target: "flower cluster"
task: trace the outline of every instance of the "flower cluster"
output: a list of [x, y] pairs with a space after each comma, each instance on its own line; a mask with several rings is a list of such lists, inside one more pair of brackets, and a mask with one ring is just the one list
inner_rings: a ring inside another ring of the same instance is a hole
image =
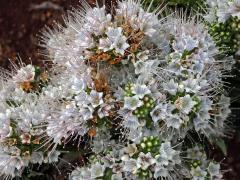
[[1, 175], [6, 174], [4, 175], [13, 177], [17, 175], [20, 176], [25, 167], [27, 167], [29, 163], [37, 164], [57, 162], [58, 158], [59, 152], [54, 150], [48, 151], [46, 145], [43, 149], [39, 149], [45, 141], [43, 125], [49, 115], [48, 106], [42, 96], [38, 94], [40, 90], [47, 82], [46, 72], [38, 70], [40, 69], [31, 65], [27, 65], [19, 69], [16, 65], [12, 73], [8, 72], [2, 72], [1, 85], [0, 94], [1, 92], [1, 103], [0, 118], [1, 122], [0, 139], [0, 160], [1, 162], [0, 167]]
[[104, 156], [100, 158], [94, 157], [91, 158], [91, 165], [87, 167], [78, 168], [72, 172], [71, 177], [72, 180], [77, 179], [93, 179], [98, 178], [127, 179], [138, 178], [142, 179], [151, 178], [174, 178], [181, 177], [182, 173], [176, 174], [174, 172], [185, 168], [181, 165], [180, 151], [173, 149], [170, 142], [161, 142], [158, 137], [150, 136], [144, 136], [141, 140], [139, 144], [129, 142], [121, 145], [116, 146], [115, 142], [109, 143], [106, 149], [104, 149]]
[[206, 17], [206, 21], [207, 20], [210, 22], [215, 22], [213, 21], [221, 22], [225, 22], [228, 18], [232, 16], [235, 17], [240, 17], [240, 7], [239, 9], [240, 1], [238, 0], [222, 0], [224, 1], [218, 0], [207, 0], [206, 3], [209, 7], [209, 13]]
[[[184, 158], [185, 140], [193, 134], [200, 137], [204, 136], [213, 143], [216, 138], [225, 137], [228, 126], [226, 119], [230, 113], [230, 100], [225, 95], [223, 78], [227, 76], [232, 67], [231, 58], [222, 58], [207, 30], [196, 18], [179, 17], [175, 14], [164, 18], [160, 18], [161, 11], [157, 10], [150, 12], [151, 7], [144, 9], [138, 0], [117, 1], [117, 5], [111, 13], [106, 10], [105, 6], [92, 8], [85, 4], [81, 10], [73, 10], [65, 20], [65, 26], [58, 26], [55, 30], [47, 29], [44, 33], [41, 44], [46, 48], [49, 58], [52, 62], [51, 68], [46, 71], [32, 65], [14, 66], [14, 72], [2, 72], [1, 86], [0, 131], [0, 152], [2, 160], [0, 164], [0, 173], [11, 177], [20, 176], [24, 168], [30, 163], [49, 163], [56, 162], [63, 148], [69, 152], [79, 150], [80, 146], [85, 146], [89, 152], [83, 167], [76, 168], [70, 175], [70, 179], [96, 179], [100, 178], [113, 179], [198, 179], [203, 176], [212, 179], [220, 179], [222, 175], [217, 165], [206, 159], [195, 166], [195, 161], [201, 161], [194, 156], [187, 156], [190, 160], [194, 161], [192, 167]], [[190, 154], [195, 149], [188, 149]]]
[[220, 169], [220, 164], [217, 163], [213, 161], [208, 160], [203, 148], [199, 146], [194, 146], [196, 147], [187, 150], [187, 158], [191, 159], [191, 162], [189, 163], [191, 167], [191, 171], [190, 172], [194, 180], [197, 179], [222, 179], [222, 173]]
[[226, 53], [235, 55], [234, 54], [239, 50], [240, 27], [239, 23], [240, 17], [240, 1], [238, 0], [226, 0], [222, 1], [208, 1], [206, 2], [208, 9], [207, 15], [204, 16], [205, 20], [209, 23], [209, 31], [218, 46], [222, 48]]

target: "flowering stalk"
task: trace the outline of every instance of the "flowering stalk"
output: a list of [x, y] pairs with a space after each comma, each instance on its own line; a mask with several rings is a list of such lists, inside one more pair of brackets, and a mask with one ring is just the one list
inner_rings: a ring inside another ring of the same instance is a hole
[[[0, 153], [3, 159], [0, 164], [0, 172], [8, 177], [21, 176], [22, 169], [30, 163], [43, 163], [45, 158], [49, 163], [57, 161], [62, 147], [70, 151], [76, 151], [84, 145], [92, 150], [84, 167], [80, 167], [72, 172], [70, 179], [95, 179], [100, 178], [123, 179], [155, 179], [159, 178], [170, 179], [197, 179], [198, 175], [214, 179], [221, 176], [218, 166], [214, 164], [193, 166], [184, 160], [183, 143], [192, 133], [205, 137], [213, 143], [216, 138], [225, 137], [228, 126], [226, 119], [230, 113], [229, 106], [229, 98], [225, 97], [223, 78], [227, 76], [232, 66], [231, 60], [222, 57], [207, 30], [195, 17], [189, 18], [178, 16], [174, 14], [165, 18], [159, 18], [163, 10], [156, 10], [150, 12], [151, 7], [144, 9], [140, 1], [136, 0], [118, 1], [111, 14], [107, 12], [105, 6], [92, 8], [85, 3], [82, 10], [73, 10], [65, 20], [65, 26], [58, 26], [55, 30], [48, 29], [43, 33], [41, 45], [47, 49], [49, 58], [53, 62], [52, 67], [45, 72], [31, 65], [23, 66], [15, 73], [2, 73], [1, 102], [0, 119], [4, 128], [0, 131], [1, 145]], [[19, 164], [11, 163], [13, 158]]]

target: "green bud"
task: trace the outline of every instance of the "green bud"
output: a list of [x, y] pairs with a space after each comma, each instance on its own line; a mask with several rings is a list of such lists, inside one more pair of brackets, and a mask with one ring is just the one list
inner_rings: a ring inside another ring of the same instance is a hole
[[146, 148], [146, 144], [145, 143], [142, 143], [140, 144], [141, 148], [144, 148], [142, 149]]
[[147, 102], [146, 107], [150, 108], [152, 106], [150, 105], [152, 104], [148, 103]]
[[144, 137], [143, 140], [145, 142], [149, 139], [146, 137]]
[[147, 146], [150, 147], [154, 146], [153, 145], [152, 142], [148, 141], [150, 142], [147, 142]]
[[144, 99], [145, 102], [149, 101], [149, 97], [145, 96]]

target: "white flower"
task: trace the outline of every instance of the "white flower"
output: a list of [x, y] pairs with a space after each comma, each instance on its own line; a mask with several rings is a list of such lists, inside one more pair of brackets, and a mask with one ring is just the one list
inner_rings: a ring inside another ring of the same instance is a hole
[[108, 39], [100, 39], [99, 44], [99, 49], [101, 49], [105, 52], [110, 51], [108, 50], [112, 50], [112, 46], [111, 48], [112, 42]]
[[104, 33], [105, 29], [109, 24], [111, 22], [112, 16], [110, 14], [106, 14], [106, 10], [104, 5], [103, 7], [99, 8], [97, 8], [89, 9], [86, 14], [86, 20], [85, 18], [86, 24], [84, 24], [84, 28], [89, 31], [93, 33], [98, 36], [98, 35], [102, 35]]
[[150, 152], [149, 152], [146, 154], [145, 154], [142, 152], [140, 152], [137, 159], [137, 166], [140, 168], [144, 170], [147, 170], [149, 166], [153, 165], [155, 162], [155, 160], [152, 156]]
[[99, 49], [103, 49], [104, 52], [111, 50], [113, 50], [113, 49], [118, 53], [122, 55], [124, 55], [125, 51], [129, 46], [130, 45], [126, 42], [127, 38], [122, 34], [122, 29], [121, 27], [115, 28], [109, 27], [106, 33], [107, 37], [106, 39], [100, 39]]
[[172, 147], [170, 142], [165, 142], [161, 144], [160, 151], [160, 156], [164, 156], [168, 158], [166, 159], [172, 160], [173, 160], [173, 159], [176, 154], [176, 152]]
[[177, 115], [172, 115], [168, 117], [164, 120], [167, 126], [168, 127], [172, 127], [176, 129], [179, 129], [184, 122], [181, 117], [180, 117]]
[[79, 92], [85, 89], [86, 88], [86, 84], [83, 79], [76, 76], [73, 76], [71, 80], [72, 82], [72, 86], [71, 87], [75, 92]]
[[35, 76], [35, 70], [34, 66], [30, 65], [26, 65], [28, 66], [23, 67], [18, 70], [16, 75], [13, 76], [13, 81], [17, 83], [28, 82], [30, 82], [34, 80]]
[[70, 178], [72, 180], [90, 180], [91, 178], [91, 172], [88, 168], [82, 167], [84, 168], [79, 168], [79, 167], [77, 168], [73, 171], [72, 172]]
[[215, 11], [211, 10], [208, 12], [209, 13], [203, 16], [206, 21], [210, 23], [211, 23], [215, 22], [217, 18], [216, 13]]
[[75, 95], [75, 99], [76, 101], [78, 106], [82, 106], [88, 104], [90, 104], [90, 102], [88, 94], [84, 91], [80, 91], [77, 95], [76, 97]]
[[226, 3], [221, 3], [223, 4], [219, 4], [219, 6], [218, 6], [216, 14], [218, 18], [218, 22], [223, 22], [223, 23], [231, 16], [231, 12], [229, 12], [229, 5]]
[[93, 118], [93, 114], [94, 110], [91, 106], [86, 105], [82, 105], [84, 106], [81, 106], [79, 112], [81, 115], [84, 121], [86, 121], [92, 118]]
[[142, 127], [138, 127], [134, 129], [134, 128], [131, 129], [128, 135], [128, 139], [135, 143], [140, 143], [142, 136], [143, 136]]
[[1, 121], [0, 128], [0, 141], [4, 140], [6, 137], [11, 136], [12, 132], [12, 127], [10, 125], [11, 112], [8, 108], [7, 110], [6, 108], [5, 113], [3, 109], [2, 111], [4, 112], [1, 113], [0, 114], [0, 123]]
[[155, 157], [156, 161], [156, 166], [162, 170], [166, 173], [164, 169], [160, 168], [161, 167], [166, 167], [166, 168], [168, 171], [172, 170], [167, 168], [168, 166], [170, 168], [176, 165], [181, 163], [180, 155], [179, 157], [180, 152], [173, 149], [171, 146], [170, 142], [164, 142], [166, 143], [162, 143], [159, 152], [161, 153]]
[[21, 169], [25, 167], [24, 166], [23, 162], [20, 157], [16, 157], [7, 155], [0, 155], [0, 161], [1, 159], [0, 168], [1, 173], [6, 175], [9, 176], [13, 177], [21, 175]]
[[156, 165], [154, 169], [154, 178], [156, 178], [156, 179], [160, 177], [167, 178], [169, 176], [169, 172], [168, 169], [163, 166], [159, 165]]
[[193, 101], [189, 94], [188, 94], [183, 97], [179, 97], [175, 102], [175, 107], [181, 111], [183, 113], [187, 114], [191, 112], [193, 107], [198, 103], [194, 101]]
[[136, 144], [132, 143], [134, 144], [128, 144], [128, 146], [124, 148], [125, 152], [128, 154], [129, 154], [130, 157], [134, 155], [137, 151], [137, 147]]
[[155, 71], [155, 70], [158, 66], [159, 65], [159, 61], [155, 60], [151, 60], [145, 61], [140, 60], [134, 63], [135, 70], [135, 74], [144, 74], [142, 75], [146, 76], [150, 73]]
[[89, 102], [90, 100], [91, 105], [95, 108], [104, 103], [102, 97], [103, 97], [103, 93], [102, 92], [98, 92], [94, 90], [93, 89], [90, 93]]
[[207, 5], [209, 6], [208, 11], [208, 15], [207, 13], [206, 17], [205, 17], [208, 22], [212, 23], [217, 21], [218, 22], [225, 22], [231, 15], [235, 16], [233, 15], [238, 12], [238, 8], [237, 3], [238, 5], [238, 0], [228, 1], [230, 0], [207, 0]]
[[205, 119], [201, 119], [203, 118], [196, 117], [196, 119], [195, 117], [193, 121], [194, 123], [194, 127], [197, 132], [201, 132], [202, 131], [207, 133], [209, 134], [213, 133], [210, 131], [212, 128], [210, 126], [208, 119], [207, 120]]
[[215, 7], [220, 3], [225, 1], [217, 0], [206, 0], [206, 3], [211, 7]]
[[140, 4], [141, 3], [136, 3], [135, 1], [129, 0], [131, 1], [128, 0], [121, 2], [119, 0], [118, 5], [118, 6], [116, 10], [116, 12], [118, 16], [122, 16], [127, 19], [132, 18], [130, 17], [136, 16], [140, 9], [141, 9]]
[[165, 83], [164, 83], [163, 87], [164, 85], [164, 90], [165, 90], [172, 95], [176, 95], [176, 94], [178, 90], [178, 83], [175, 83], [173, 79], [172, 78], [169, 82]]
[[94, 47], [95, 44], [93, 39], [90, 33], [87, 31], [83, 29], [81, 30], [75, 35], [74, 44], [75, 48], [78, 47], [79, 49], [78, 48], [78, 53], [79, 53], [87, 49], [87, 48], [91, 48]]
[[138, 96], [135, 96], [131, 97], [124, 97], [124, 108], [126, 109], [133, 110], [137, 109], [137, 108], [142, 106], [143, 104], [143, 103], [139, 98]]
[[25, 133], [20, 136], [22, 144], [30, 144], [31, 142], [31, 135], [27, 133]]
[[51, 163], [58, 162], [58, 158], [61, 153], [58, 151], [50, 151], [48, 154], [48, 156], [47, 163]]
[[53, 111], [51, 115], [48, 120], [48, 125], [46, 131], [49, 137], [53, 138], [54, 142], [57, 144], [61, 144], [63, 140], [67, 140], [69, 137], [76, 136], [83, 136], [87, 131], [86, 121], [92, 118], [92, 107], [86, 106], [88, 105], [77, 108], [74, 102], [70, 103], [70, 105], [69, 102], [64, 102], [69, 104], [66, 105], [62, 105], [61, 109], [59, 111], [58, 107], [54, 107], [57, 109], [53, 109]]
[[34, 96], [26, 96], [25, 103], [21, 104], [19, 107], [15, 108], [15, 114], [17, 115], [16, 118], [19, 119], [19, 125], [18, 125], [21, 130], [27, 132], [30, 130], [32, 125], [38, 125], [46, 121], [46, 119], [49, 113], [48, 110], [49, 110], [49, 106], [46, 104], [45, 100], [39, 100], [41, 99], [37, 97], [36, 94], [31, 94]]
[[229, 13], [233, 16], [240, 18], [240, 1], [238, 0], [236, 0], [232, 2], [228, 10]]
[[113, 174], [111, 178], [111, 180], [123, 180], [122, 174], [118, 173], [120, 174]]
[[214, 179], [215, 176], [220, 177], [222, 176], [220, 170], [220, 164], [215, 164], [217, 163], [210, 162], [208, 167], [208, 171], [212, 178], [213, 177]]
[[101, 118], [109, 116], [112, 109], [112, 106], [107, 104], [102, 104], [98, 110], [98, 114], [99, 118]]
[[42, 164], [43, 160], [44, 160], [43, 153], [41, 152], [32, 152], [31, 157], [31, 158], [30, 162], [34, 164], [38, 164], [36, 163], [41, 164]]
[[151, 93], [151, 92], [147, 86], [145, 85], [136, 84], [136, 86], [135, 84], [132, 91], [137, 97], [142, 98], [146, 95]]
[[139, 74], [145, 71], [145, 67], [146, 65], [145, 64], [146, 62], [140, 60], [138, 61], [135, 63], [134, 62], [135, 70], [135, 74]]
[[119, 2], [118, 7], [116, 10], [117, 14], [117, 16], [123, 17], [130, 22], [130, 25], [136, 30], [140, 30], [150, 37], [152, 37], [157, 30], [157, 27], [159, 24], [158, 18], [156, 14], [144, 11], [140, 6], [140, 2], [136, 2], [131, 0], [129, 1], [127, 1]]
[[137, 165], [137, 161], [134, 159], [130, 159], [125, 161], [124, 160], [123, 170], [127, 172], [134, 173], [132, 174], [136, 174], [138, 169]]
[[193, 148], [189, 148], [187, 151], [187, 157], [190, 159], [199, 160], [203, 160], [207, 159], [207, 157], [204, 151], [203, 147], [199, 146], [194, 146]]
[[176, 52], [184, 53], [182, 52], [186, 51], [191, 51], [195, 48], [198, 47], [199, 43], [199, 41], [198, 40], [193, 38], [192, 36], [184, 34], [181, 34], [181, 36], [176, 38], [176, 39], [173, 44], [173, 47]]
[[148, 56], [149, 52], [147, 49], [146, 51], [140, 52], [136, 55], [137, 59], [140, 61], [147, 61], [149, 57]]
[[191, 168], [190, 174], [191, 172], [192, 178], [194, 180], [205, 180], [206, 176], [207, 176], [207, 172], [203, 170], [198, 166], [197, 168]]
[[123, 125], [127, 128], [129, 128], [133, 130], [138, 128], [140, 124], [137, 117], [131, 114], [129, 114], [125, 116], [124, 119]]
[[124, 30], [120, 27], [115, 28], [111, 27], [108, 27], [106, 34], [109, 39], [113, 40], [114, 43], [114, 40], [121, 36], [122, 36], [122, 31]]
[[162, 167], [167, 166], [168, 166], [170, 162], [169, 161], [168, 156], [167, 158], [166, 154], [162, 154], [164, 155], [158, 155], [154, 158], [156, 158], [156, 165], [159, 166], [164, 166]]
[[0, 134], [0, 141], [4, 141], [6, 137], [10, 137], [11, 136], [13, 131], [11, 126], [10, 125], [10, 121], [9, 124], [1, 124], [0, 127], [1, 125]]
[[93, 146], [92, 149], [94, 153], [98, 154], [102, 152], [104, 152], [106, 144], [103, 140], [96, 140], [93, 142]]
[[112, 46], [115, 50], [116, 52], [122, 55], [124, 55], [125, 51], [129, 46], [129, 45], [130, 44], [126, 43], [127, 38], [124, 36], [121, 37], [117, 40], [113, 43], [115, 44], [112, 44]]
[[140, 10], [137, 17], [135, 17], [133, 16], [130, 22], [131, 22], [134, 29], [139, 29], [144, 32], [147, 36], [152, 37], [154, 37], [153, 36], [157, 30], [158, 25], [159, 27], [159, 22], [157, 17], [158, 16], [152, 13], [146, 12], [142, 9], [140, 9]]
[[165, 120], [169, 114], [171, 114], [172, 109], [173, 110], [172, 106], [168, 105], [170, 104], [165, 104], [159, 103], [150, 113], [151, 116], [154, 123], [156, 123], [161, 120]]
[[101, 177], [104, 175], [105, 167], [99, 163], [96, 163], [91, 166], [91, 171], [90, 169], [91, 173], [91, 178], [93, 179]]
[[197, 79], [192, 79], [190, 78], [182, 82], [184, 86], [184, 90], [185, 89], [187, 93], [197, 93], [201, 88], [201, 86], [199, 84]]
[[185, 46], [186, 50], [191, 51], [195, 48], [197, 48], [199, 45], [199, 41], [198, 40], [193, 38], [194, 37], [188, 36], [183, 36], [183, 37], [185, 40], [186, 45]]

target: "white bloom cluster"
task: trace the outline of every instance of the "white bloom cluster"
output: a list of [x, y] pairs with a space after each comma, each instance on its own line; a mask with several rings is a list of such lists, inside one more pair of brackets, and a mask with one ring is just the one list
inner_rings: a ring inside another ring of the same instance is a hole
[[[93, 162], [90, 167], [86, 167], [78, 168], [72, 172], [70, 179], [75, 180], [102, 178], [122, 179], [155, 178], [166, 178], [166, 179], [182, 177], [182, 174], [174, 174], [174, 171], [183, 170], [184, 168], [181, 164], [180, 151], [174, 150], [172, 147], [170, 142], [160, 142], [158, 137], [150, 136], [144, 136], [139, 144], [131, 143], [123, 144], [118, 146], [114, 143], [108, 145], [102, 153], [106, 154], [101, 159], [93, 158]], [[108, 171], [108, 173], [105, 172]]]
[[229, 108], [230, 100], [224, 96], [224, 84], [223, 79], [231, 68], [231, 61], [221, 57], [212, 39], [201, 23], [196, 23], [196, 19], [187, 20], [173, 15], [163, 19], [159, 18], [161, 11], [150, 12], [150, 7], [145, 11], [138, 0], [125, 0], [119, 2], [112, 13], [107, 13], [105, 6], [92, 8], [85, 5], [82, 11], [74, 10], [66, 20], [65, 25], [54, 30], [47, 29], [42, 39], [42, 44], [48, 51], [49, 58], [52, 62], [51, 68], [45, 71], [32, 65], [23, 66], [19, 68], [14, 66], [16, 73], [2, 72], [0, 95], [1, 102], [0, 109], [0, 160], [0, 173], [9, 176], [20, 176], [24, 168], [30, 163], [54, 162], [58, 160], [59, 151], [64, 147], [71, 152], [74, 146], [76, 151], [82, 146], [90, 147], [92, 156], [86, 166], [78, 168], [72, 172], [70, 179], [95, 179], [103, 177], [107, 179], [140, 179], [145, 178], [160, 179], [196, 179], [196, 173], [213, 178], [220, 177], [216, 164], [210, 163], [207, 170], [200, 166], [193, 169], [182, 159], [183, 148], [179, 141], [184, 141], [190, 134], [194, 133], [198, 136], [204, 136], [211, 141], [216, 137], [220, 138], [225, 136], [226, 120], [230, 112]]
[[0, 138], [0, 174], [9, 177], [21, 176], [24, 169], [29, 163], [36, 164], [49, 163], [58, 161], [57, 155], [61, 154], [54, 150], [52, 151], [47, 151], [47, 157], [44, 151], [39, 149], [44, 141], [44, 125], [49, 115], [49, 108], [47, 102], [43, 99], [41, 94], [37, 93], [39, 86], [44, 83], [43, 79], [40, 81], [40, 75], [38, 71], [38, 68], [31, 65], [21, 67], [18, 71], [15, 66], [16, 73], [12, 74], [7, 72], [2, 72], [1, 86], [0, 90], [1, 98], [1, 102], [0, 119], [1, 123]]
[[205, 17], [206, 20], [211, 23], [214, 22], [224, 22], [232, 16], [235, 17], [240, 18], [240, 1], [238, 0], [207, 0], [206, 3], [208, 7], [208, 13]]
[[196, 180], [212, 179], [219, 180], [223, 178], [223, 177], [222, 173], [220, 169], [220, 164], [217, 163], [212, 161], [208, 160], [203, 148], [199, 146], [195, 146], [194, 148], [190, 149], [187, 150], [187, 158], [191, 159], [191, 170], [190, 172], [193, 178], [191, 179]]
[[[223, 80], [225, 64], [227, 62], [227, 58], [221, 62], [215, 57], [218, 52], [213, 41], [210, 36], [201, 24], [197, 24], [191, 21], [187, 22], [184, 22], [180, 20], [173, 20], [174, 22], [172, 26], [167, 27], [172, 43], [168, 46], [172, 47], [172, 51], [166, 56], [166, 64], [163, 70], [167, 72], [164, 82], [162, 84], [163, 91], [167, 98], [156, 107], [152, 113], [153, 118], [165, 121], [167, 128], [171, 127], [177, 129], [188, 128], [193, 126], [196, 132], [205, 134], [207, 137], [211, 137], [212, 135], [220, 133], [223, 129], [224, 124], [215, 128], [216, 124], [224, 121], [217, 118], [222, 117], [226, 119], [230, 112], [229, 108], [225, 109], [222, 105], [225, 104], [225, 107], [229, 107], [230, 101], [228, 97], [218, 95], [219, 89], [223, 89]], [[222, 107], [226, 112], [226, 116], [222, 116]], [[219, 109], [213, 113], [209, 113], [214, 109]], [[159, 111], [163, 111], [166, 113], [159, 113]], [[161, 114], [165, 114], [164, 117], [160, 116]], [[231, 60], [227, 63], [232, 64]], [[159, 116], [154, 116], [156, 114]]]

